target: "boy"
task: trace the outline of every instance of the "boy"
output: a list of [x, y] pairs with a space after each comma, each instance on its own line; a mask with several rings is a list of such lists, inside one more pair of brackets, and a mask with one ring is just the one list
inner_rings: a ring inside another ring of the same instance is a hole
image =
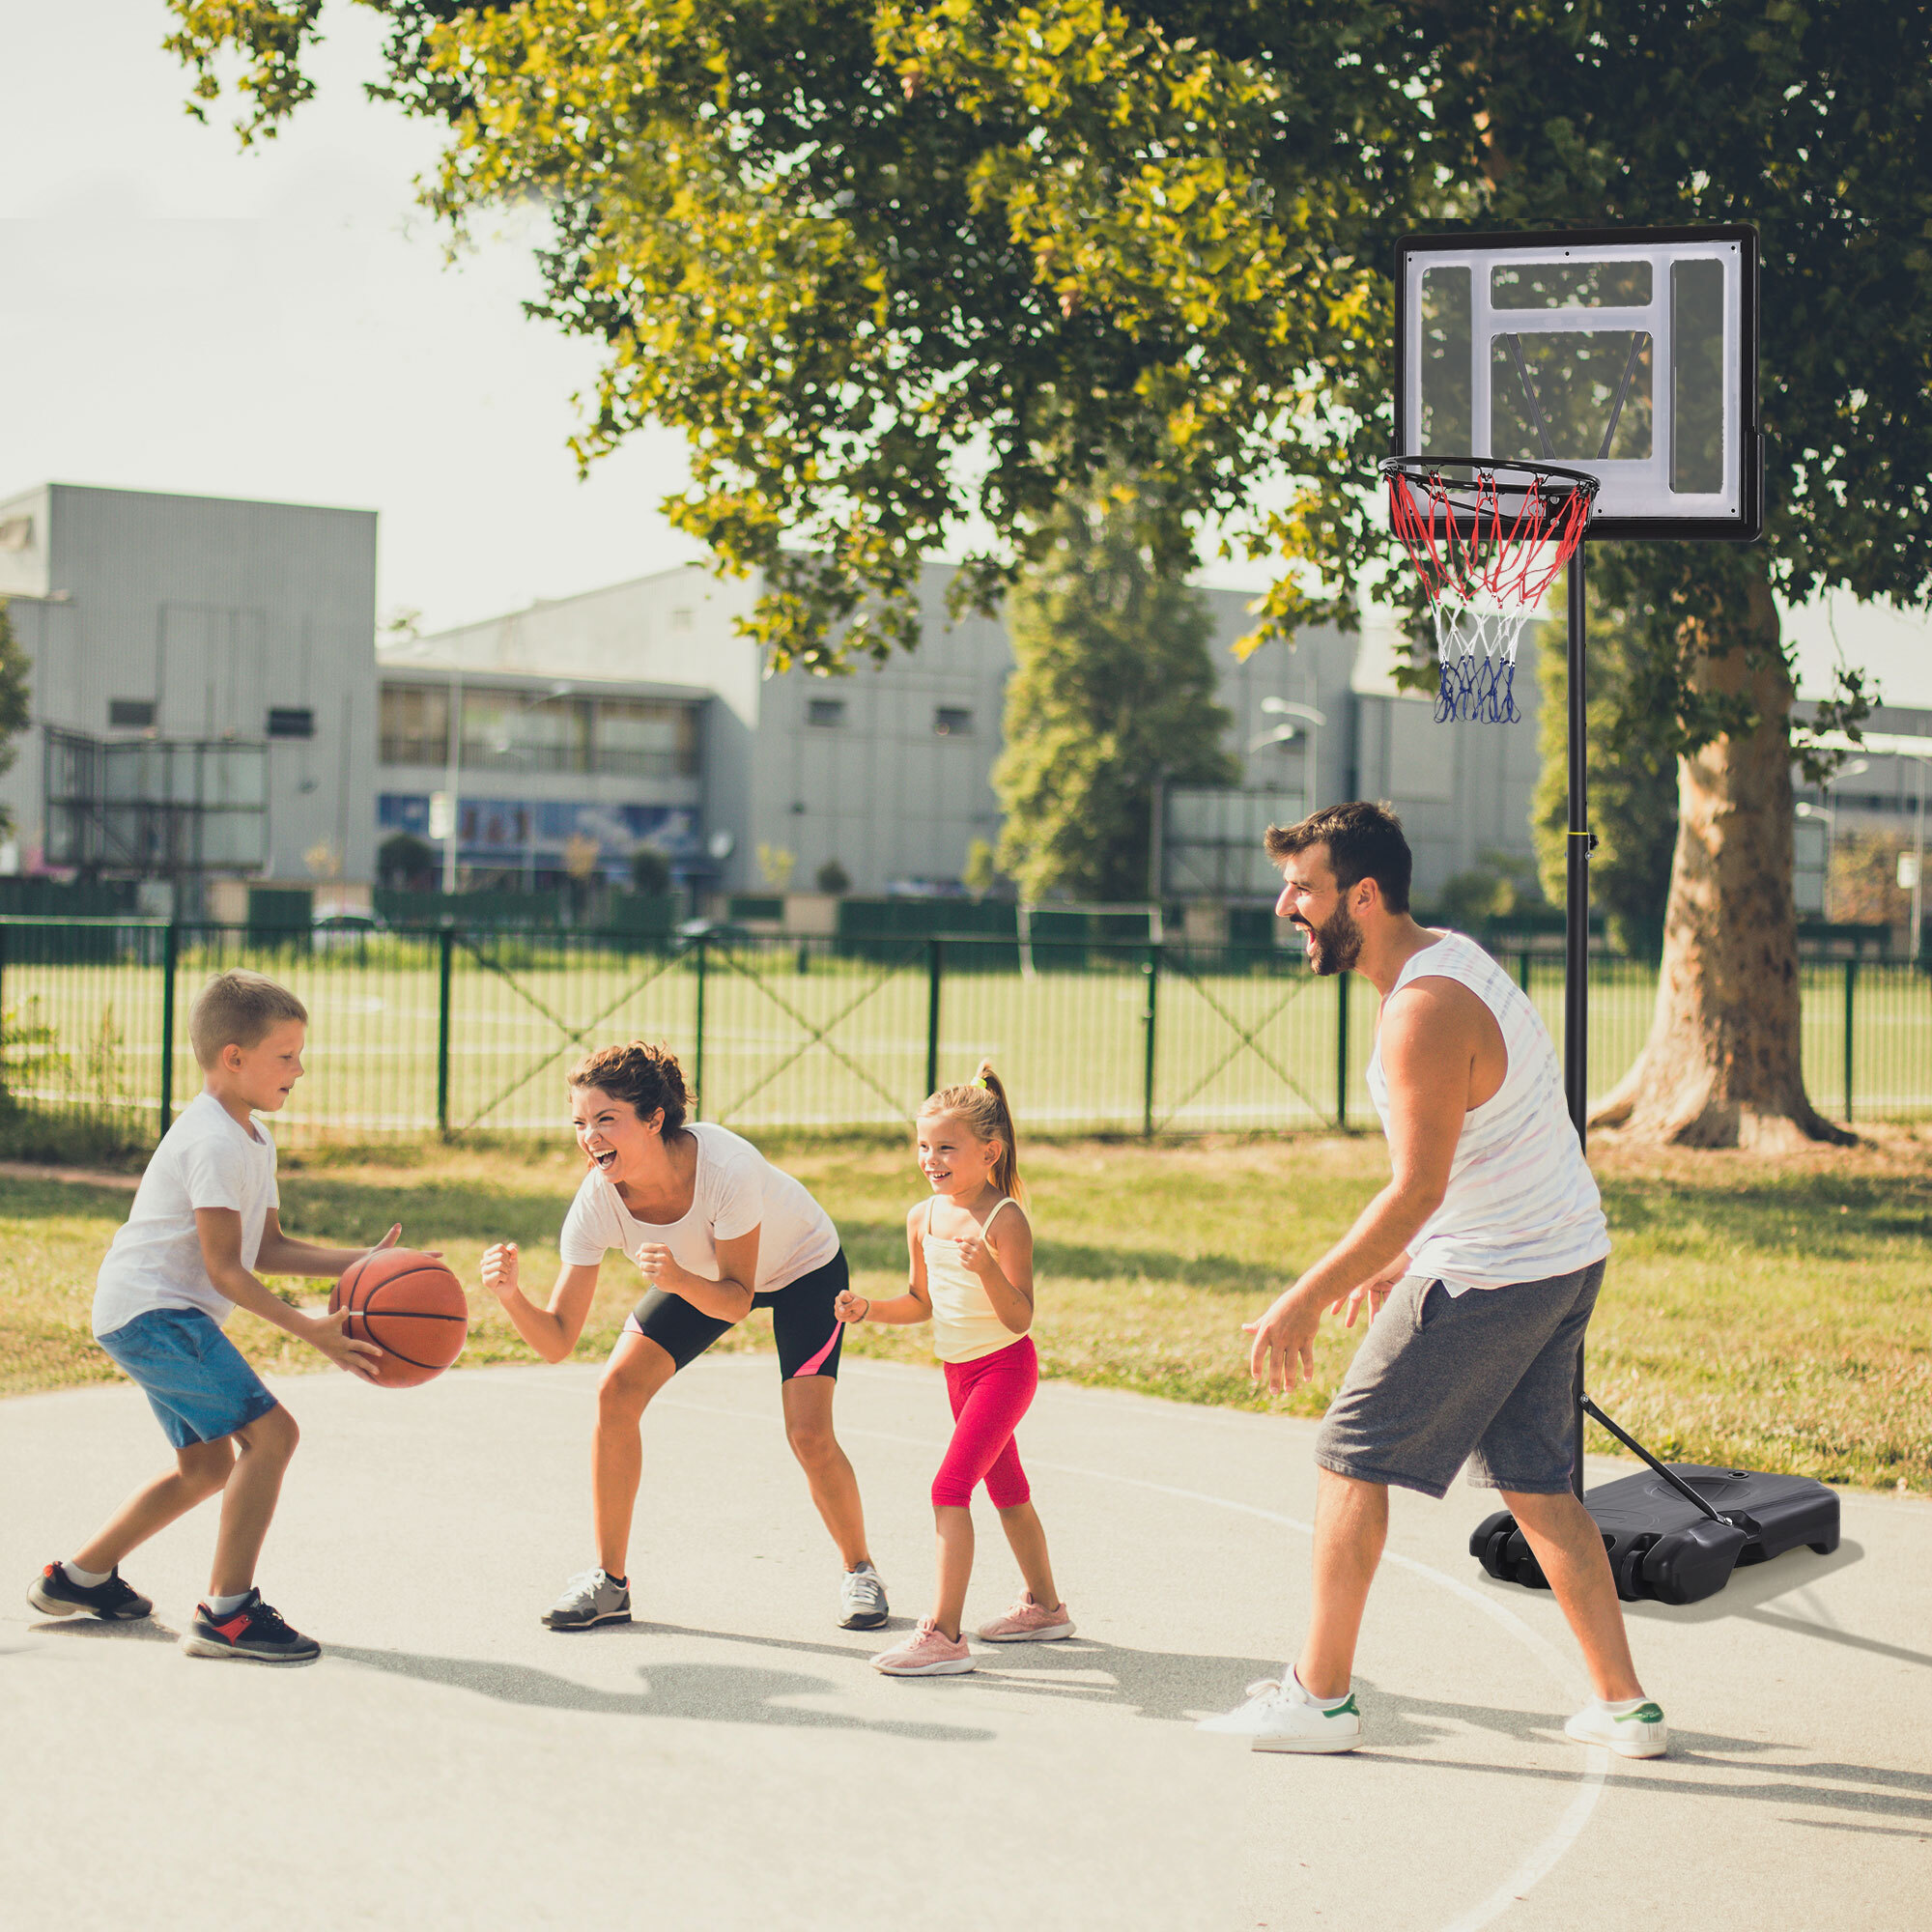
[[221, 1331], [235, 1305], [319, 1348], [337, 1366], [369, 1378], [378, 1349], [345, 1335], [346, 1315], [312, 1315], [288, 1307], [255, 1273], [337, 1277], [365, 1252], [296, 1242], [279, 1229], [275, 1145], [250, 1115], [279, 1111], [302, 1070], [307, 1012], [296, 996], [260, 974], [237, 970], [212, 979], [193, 1004], [188, 1033], [206, 1086], [163, 1136], [99, 1271], [92, 1325], [102, 1348], [144, 1392], [177, 1454], [177, 1467], [137, 1491], [73, 1557], [49, 1564], [28, 1592], [32, 1606], [55, 1618], [89, 1612], [107, 1621], [142, 1619], [154, 1606], [119, 1577], [119, 1561], [168, 1523], [217, 1492], [223, 1496], [209, 1596], [197, 1608], [184, 1647], [190, 1654], [294, 1664], [312, 1661], [321, 1647], [289, 1627], [252, 1586], [255, 1567], [298, 1435], [295, 1422]]

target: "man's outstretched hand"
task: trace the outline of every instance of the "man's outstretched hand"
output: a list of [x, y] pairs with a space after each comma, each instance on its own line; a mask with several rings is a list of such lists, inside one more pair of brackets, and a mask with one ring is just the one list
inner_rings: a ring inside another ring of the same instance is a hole
[[1254, 1337], [1250, 1357], [1251, 1379], [1264, 1382], [1271, 1393], [1289, 1393], [1302, 1381], [1314, 1378], [1313, 1346], [1321, 1313], [1320, 1303], [1309, 1305], [1294, 1288], [1285, 1292], [1259, 1320], [1242, 1325]]

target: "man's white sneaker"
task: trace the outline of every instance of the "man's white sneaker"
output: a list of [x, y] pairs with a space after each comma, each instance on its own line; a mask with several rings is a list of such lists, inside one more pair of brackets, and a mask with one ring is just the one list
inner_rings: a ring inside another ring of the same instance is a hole
[[1617, 1714], [1595, 1701], [1568, 1720], [1564, 1727], [1566, 1735], [1577, 1742], [1602, 1747], [1630, 1758], [1652, 1758], [1664, 1755], [1668, 1748], [1668, 1727], [1662, 1707], [1647, 1700], [1627, 1713]]
[[1246, 1702], [1229, 1713], [1201, 1720], [1196, 1727], [1207, 1732], [1248, 1737], [1253, 1750], [1341, 1752], [1354, 1749], [1361, 1741], [1361, 1720], [1352, 1692], [1342, 1704], [1330, 1707], [1313, 1698], [1291, 1672], [1286, 1680], [1262, 1680], [1247, 1686]]

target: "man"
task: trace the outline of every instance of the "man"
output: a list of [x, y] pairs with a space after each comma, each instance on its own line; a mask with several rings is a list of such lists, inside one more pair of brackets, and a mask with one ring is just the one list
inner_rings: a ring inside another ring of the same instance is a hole
[[1565, 1726], [1571, 1738], [1643, 1758], [1667, 1748], [1665, 1718], [1637, 1682], [1602, 1535], [1573, 1491], [1575, 1361], [1601, 1283], [1609, 1243], [1598, 1193], [1567, 1112], [1556, 1052], [1534, 1008], [1495, 961], [1466, 936], [1420, 926], [1407, 911], [1412, 860], [1397, 817], [1383, 807], [1355, 801], [1266, 833], [1266, 849], [1285, 876], [1276, 913], [1298, 927], [1317, 974], [1362, 973], [1382, 997], [1368, 1082], [1389, 1142], [1393, 1175], [1346, 1236], [1252, 1324], [1251, 1374], [1284, 1393], [1313, 1373], [1313, 1341], [1323, 1307], [1369, 1308], [1372, 1326], [1320, 1429], [1311, 1622], [1298, 1659], [1283, 1679], [1251, 1686], [1246, 1703], [1202, 1727], [1250, 1737], [1255, 1749], [1343, 1751], [1360, 1743], [1361, 1722], [1350, 1683], [1367, 1595], [1385, 1542], [1391, 1484], [1440, 1498], [1465, 1460], [1475, 1483], [1501, 1491], [1582, 1648], [1596, 1699]]

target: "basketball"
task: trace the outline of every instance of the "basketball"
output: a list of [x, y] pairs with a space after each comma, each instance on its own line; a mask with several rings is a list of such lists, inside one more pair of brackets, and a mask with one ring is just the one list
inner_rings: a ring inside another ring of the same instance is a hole
[[429, 1381], [456, 1361], [467, 1342], [468, 1305], [458, 1278], [436, 1257], [404, 1248], [374, 1251], [346, 1269], [330, 1294], [330, 1311], [350, 1310], [346, 1332], [352, 1339], [374, 1343], [384, 1351], [376, 1365], [377, 1381], [385, 1388], [409, 1387]]

